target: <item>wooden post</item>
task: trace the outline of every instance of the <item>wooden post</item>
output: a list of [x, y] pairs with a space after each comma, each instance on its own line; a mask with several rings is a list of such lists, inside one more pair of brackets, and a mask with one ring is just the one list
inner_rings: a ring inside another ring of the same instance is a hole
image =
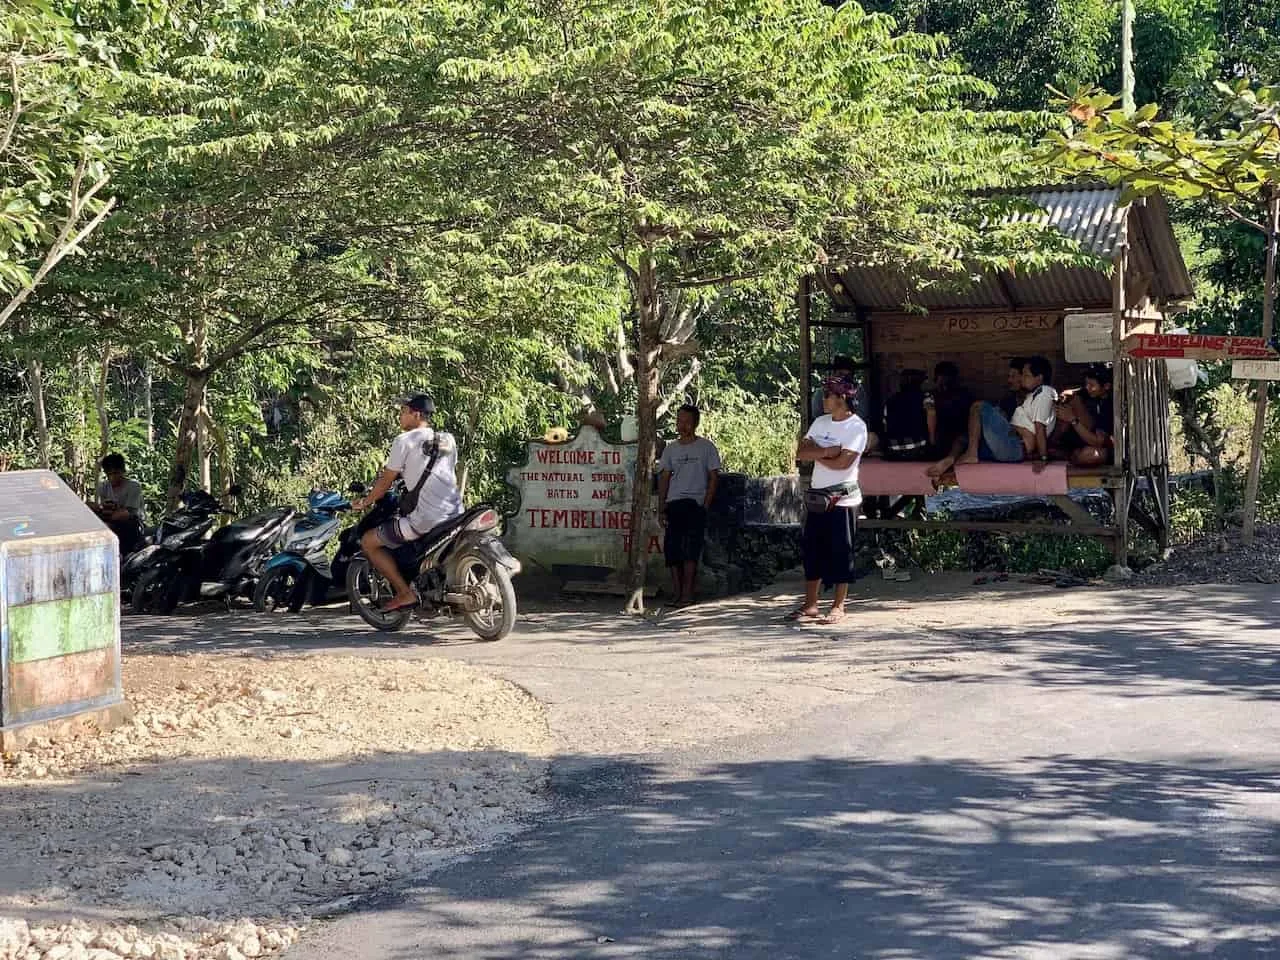
[[1124, 317], [1126, 306], [1126, 276], [1129, 258], [1127, 243], [1121, 247], [1113, 261], [1114, 267], [1112, 282], [1113, 310], [1113, 417], [1114, 463], [1122, 471], [1123, 481], [1115, 488], [1115, 522], [1117, 530], [1115, 544], [1115, 564], [1121, 567], [1127, 566], [1127, 530], [1129, 506], [1128, 472], [1129, 468], [1127, 423], [1128, 417], [1128, 393], [1127, 362], [1122, 352], [1122, 345], [1125, 334]]
[[811, 304], [811, 278], [807, 275], [800, 277], [797, 293], [797, 304], [799, 319], [800, 413], [801, 434], [807, 431], [812, 419], [811, 402], [812, 378], [812, 346], [810, 320]]
[[[1257, 394], [1244, 501], [1244, 511], [1241, 540], [1246, 545], [1252, 543], [1254, 536], [1261, 462], [1265, 436], [1269, 383], [1265, 381], [1254, 381]], [[1276, 287], [1277, 246], [1280, 241], [1280, 192], [1273, 192], [1268, 204], [1266, 254], [1262, 327], [1262, 337], [1268, 340], [1273, 336]]]

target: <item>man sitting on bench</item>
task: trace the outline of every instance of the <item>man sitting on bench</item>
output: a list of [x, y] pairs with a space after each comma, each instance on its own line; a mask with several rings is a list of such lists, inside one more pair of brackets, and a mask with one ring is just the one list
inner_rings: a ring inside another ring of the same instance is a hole
[[1109, 463], [1112, 458], [1113, 445], [1112, 438], [1114, 407], [1112, 395], [1112, 370], [1104, 364], [1095, 364], [1085, 374], [1083, 391], [1078, 391], [1058, 405], [1058, 428], [1054, 441], [1055, 452], [1079, 466], [1093, 466]]
[[1056, 426], [1057, 392], [1046, 382], [1051, 378], [1052, 368], [1047, 358], [1038, 356], [1027, 359], [1023, 368], [1023, 386], [1027, 394], [1009, 419], [998, 406], [989, 402], [976, 403], [970, 412], [968, 446], [965, 453], [957, 462], [962, 465], [987, 461], [1017, 463], [1030, 459], [1040, 464], [1047, 462], [1049, 438]]
[[934, 391], [926, 397], [925, 403], [928, 431], [933, 455], [942, 457], [926, 471], [929, 477], [939, 478], [952, 468], [966, 446], [969, 413], [973, 405], [973, 395], [959, 383], [959, 369], [954, 362], [945, 360], [938, 363], [934, 370]]

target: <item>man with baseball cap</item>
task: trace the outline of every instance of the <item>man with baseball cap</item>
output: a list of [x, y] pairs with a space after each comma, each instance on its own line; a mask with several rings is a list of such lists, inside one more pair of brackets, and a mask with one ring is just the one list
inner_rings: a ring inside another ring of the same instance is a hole
[[370, 562], [388, 581], [396, 593], [383, 608], [387, 612], [418, 604], [418, 599], [411, 586], [401, 575], [391, 550], [425, 535], [438, 525], [463, 513], [462, 498], [456, 482], [457, 446], [451, 434], [433, 429], [430, 421], [436, 407], [427, 394], [415, 393], [398, 398], [401, 433], [394, 442], [385, 465], [368, 495], [353, 502], [353, 510], [364, 510], [386, 495], [398, 478], [403, 478], [406, 491], [418, 490], [417, 501], [409, 512], [389, 520], [364, 535], [360, 544]]

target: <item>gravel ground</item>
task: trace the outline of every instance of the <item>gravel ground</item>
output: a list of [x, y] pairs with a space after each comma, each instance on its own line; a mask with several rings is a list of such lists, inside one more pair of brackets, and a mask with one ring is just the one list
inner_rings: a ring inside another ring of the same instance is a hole
[[[42, 743], [5, 758], [0, 778], [6, 801], [0, 808], [0, 915], [0, 960], [110, 960], [121, 957], [229, 959], [276, 954], [291, 942], [306, 919], [512, 830], [516, 819], [542, 806], [550, 740], [542, 706], [518, 687], [451, 660], [379, 660], [350, 657], [259, 657], [196, 654], [131, 656], [125, 660], [125, 688], [138, 713], [132, 723], [102, 736], [57, 744]], [[95, 917], [94, 924], [67, 924], [74, 915]]]
[[1224, 538], [1207, 539], [1176, 548], [1169, 558], [1144, 570], [1131, 581], [1136, 586], [1176, 586], [1207, 583], [1280, 583], [1280, 525], [1258, 526], [1253, 544], [1246, 547], [1240, 543], [1238, 533], [1230, 533]]

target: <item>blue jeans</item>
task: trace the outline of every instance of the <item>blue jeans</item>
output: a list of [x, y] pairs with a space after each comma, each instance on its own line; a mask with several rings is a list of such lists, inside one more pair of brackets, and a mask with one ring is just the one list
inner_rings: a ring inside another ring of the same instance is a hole
[[981, 439], [978, 453], [980, 461], [991, 461], [1009, 463], [1022, 462], [1025, 458], [1025, 449], [1022, 439], [999, 407], [989, 402], [983, 402], [980, 409]]

